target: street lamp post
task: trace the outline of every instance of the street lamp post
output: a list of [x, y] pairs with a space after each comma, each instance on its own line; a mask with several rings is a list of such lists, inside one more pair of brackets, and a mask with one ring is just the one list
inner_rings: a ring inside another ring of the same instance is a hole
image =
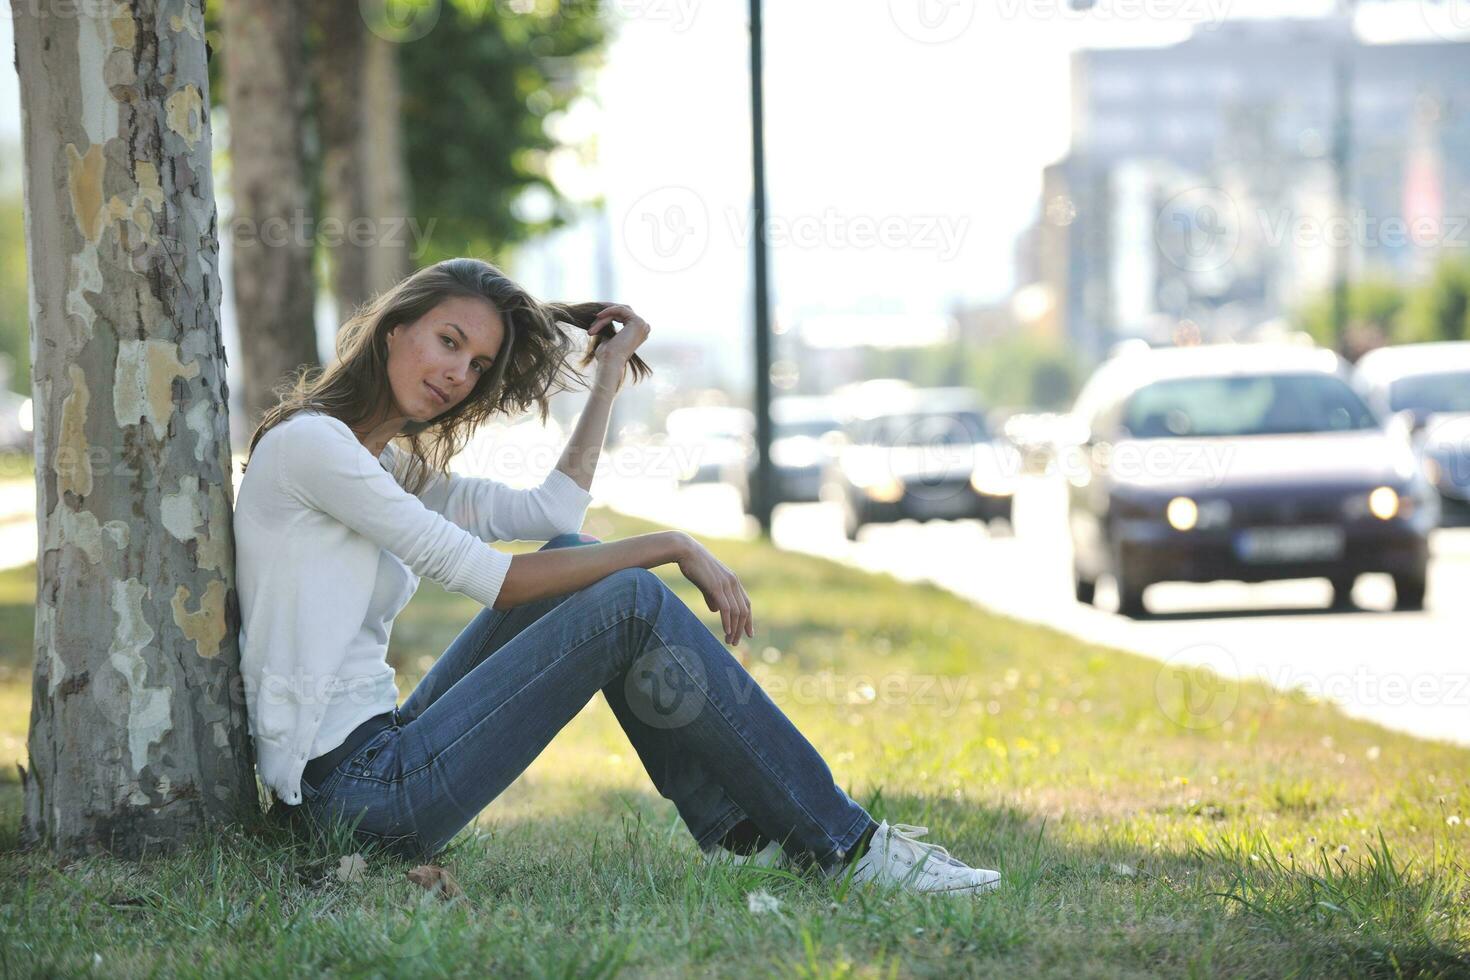
[[761, 0], [750, 0], [750, 64], [753, 165], [752, 237], [753, 261], [755, 347], [753, 400], [756, 425], [756, 467], [751, 486], [751, 507], [764, 536], [770, 536], [773, 504], [770, 447], [772, 436], [770, 413], [770, 322], [766, 228], [766, 208], [763, 148], [762, 43]]

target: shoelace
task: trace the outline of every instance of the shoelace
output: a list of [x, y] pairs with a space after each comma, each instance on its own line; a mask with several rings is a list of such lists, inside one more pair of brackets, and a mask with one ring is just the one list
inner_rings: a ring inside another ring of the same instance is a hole
[[944, 846], [929, 842], [920, 842], [916, 838], [926, 835], [929, 831], [928, 827], [899, 823], [889, 823], [890, 837], [901, 839], [914, 849], [931, 854], [936, 854], [945, 862], [953, 865], [960, 864], [957, 859], [953, 858]]

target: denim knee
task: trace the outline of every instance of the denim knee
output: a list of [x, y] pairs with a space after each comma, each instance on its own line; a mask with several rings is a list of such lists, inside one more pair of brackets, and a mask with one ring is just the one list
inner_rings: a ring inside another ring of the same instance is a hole
[[592, 587], [603, 592], [602, 600], [615, 608], [629, 610], [651, 623], [663, 603], [663, 595], [667, 588], [659, 577], [647, 568], [639, 567], [628, 567], [612, 573]]
[[[612, 573], [590, 587], [606, 593], [604, 599], [616, 607], [633, 609], [639, 614], [650, 620], [660, 607], [667, 588], [659, 577], [648, 569], [641, 567], [630, 567]], [[545, 542], [540, 551], [591, 544], [602, 543], [594, 536], [579, 531], [555, 536]]]

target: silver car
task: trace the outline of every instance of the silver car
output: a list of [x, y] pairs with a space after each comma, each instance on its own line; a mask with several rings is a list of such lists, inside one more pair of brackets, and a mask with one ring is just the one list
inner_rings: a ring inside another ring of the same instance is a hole
[[1355, 378], [1360, 391], [1382, 417], [1397, 416], [1413, 433], [1413, 442], [1425, 475], [1440, 495], [1441, 526], [1470, 526], [1470, 342], [1442, 342], [1385, 347], [1370, 352], [1358, 360]]

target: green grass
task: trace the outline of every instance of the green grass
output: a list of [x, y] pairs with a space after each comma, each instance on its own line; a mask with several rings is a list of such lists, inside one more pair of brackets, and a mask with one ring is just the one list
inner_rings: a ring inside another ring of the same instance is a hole
[[[233, 829], [141, 866], [99, 857], [60, 866], [45, 854], [14, 852], [20, 799], [13, 760], [24, 756], [33, 566], [0, 576], [0, 832], [0, 972], [30, 974], [98, 970], [120, 976], [168, 973], [411, 975], [726, 975], [873, 976], [980, 973], [1026, 976], [1470, 976], [1470, 824], [1470, 750], [1392, 733], [1300, 696], [1229, 680], [1217, 716], [1188, 717], [1155, 662], [987, 613], [945, 593], [751, 543], [719, 541], [711, 546], [741, 576], [754, 600], [757, 628], [749, 667], [830, 763], [839, 783], [878, 816], [923, 825], [962, 860], [1003, 871], [1004, 888], [989, 896], [961, 900], [882, 896], [786, 873], [705, 867], [670, 803], [658, 796], [603, 701], [598, 697], [440, 859], [465, 889], [464, 899], [440, 902], [404, 878], [408, 863], [370, 852], [365, 880], [344, 884], [332, 874], [351, 842], [299, 843], [266, 826]], [[478, 610], [427, 581], [395, 626], [392, 647], [402, 696]], [[607, 540], [652, 527], [594, 510], [584, 529]], [[717, 633], [718, 620], [671, 565], [658, 571]], [[761, 889], [777, 898], [778, 912], [750, 912], [745, 895]]]

